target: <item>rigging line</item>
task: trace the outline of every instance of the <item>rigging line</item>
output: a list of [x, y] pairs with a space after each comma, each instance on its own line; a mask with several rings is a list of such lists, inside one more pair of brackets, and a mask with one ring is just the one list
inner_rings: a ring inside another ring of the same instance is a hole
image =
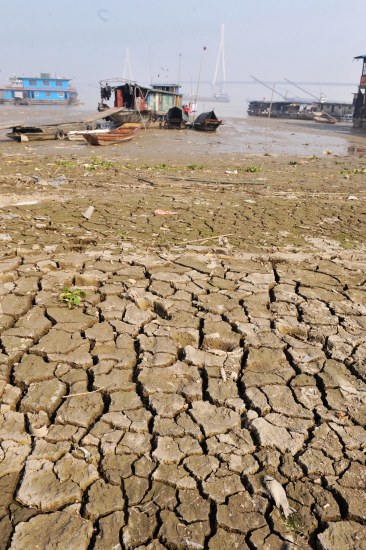
[[[251, 75], [250, 75], [253, 79], [267, 88], [272, 91], [273, 88], [265, 83], [266, 82], [261, 81], [255, 77]], [[274, 92], [277, 94], [285, 100], [287, 100], [286, 96], [277, 91]]]
[[300, 90], [319, 101], [319, 97], [318, 97], [313, 94], [309, 92], [305, 89], [295, 83], [284, 77], [284, 80], [288, 82]]

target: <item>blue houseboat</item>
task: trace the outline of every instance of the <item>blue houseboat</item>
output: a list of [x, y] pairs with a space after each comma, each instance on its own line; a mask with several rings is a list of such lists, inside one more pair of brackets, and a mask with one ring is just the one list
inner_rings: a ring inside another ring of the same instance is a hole
[[36, 104], [69, 105], [78, 104], [78, 94], [76, 89], [70, 86], [70, 78], [52, 77], [50, 73], [41, 73], [39, 77], [32, 77], [14, 76], [9, 78], [8, 85], [0, 88], [0, 103], [6, 103], [26, 105]]

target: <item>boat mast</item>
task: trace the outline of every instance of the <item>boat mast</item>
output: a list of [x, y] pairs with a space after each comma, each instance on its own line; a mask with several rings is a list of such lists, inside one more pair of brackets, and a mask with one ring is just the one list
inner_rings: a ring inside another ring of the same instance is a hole
[[128, 80], [127, 75], [128, 74], [129, 75], [129, 79], [132, 83], [133, 80], [131, 67], [130, 62], [129, 50], [127, 47], [126, 52], [125, 63], [124, 67], [123, 76], [123, 80]]
[[222, 68], [222, 78], [223, 78], [220, 89], [220, 93], [224, 93], [225, 92], [224, 88], [226, 79], [225, 62], [224, 49], [224, 24], [222, 24], [221, 27], [221, 37], [219, 49], [216, 64], [214, 76], [212, 84], [213, 93], [215, 93], [215, 88], [220, 62], [221, 60]]

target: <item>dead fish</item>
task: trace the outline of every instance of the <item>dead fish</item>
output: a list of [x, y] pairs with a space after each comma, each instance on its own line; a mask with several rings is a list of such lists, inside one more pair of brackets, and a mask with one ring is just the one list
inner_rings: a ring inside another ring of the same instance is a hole
[[267, 489], [275, 503], [276, 507], [281, 509], [286, 519], [296, 510], [290, 507], [287, 498], [286, 493], [284, 489], [280, 483], [271, 476], [264, 476], [264, 483]]

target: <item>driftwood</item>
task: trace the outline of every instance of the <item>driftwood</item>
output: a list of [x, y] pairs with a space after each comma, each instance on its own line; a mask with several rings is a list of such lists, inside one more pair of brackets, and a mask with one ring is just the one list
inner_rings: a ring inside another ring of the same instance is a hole
[[241, 181], [239, 182], [227, 181], [207, 180], [195, 178], [189, 178], [164, 175], [159, 175], [158, 178], [170, 179], [178, 181], [189, 181], [203, 183], [218, 184], [233, 185], [231, 184], [248, 185], [264, 185], [267, 183], [263, 182], [245, 182]]
[[183, 241], [177, 244], [189, 244], [201, 242], [204, 242], [208, 240], [216, 239], [224, 237], [232, 236], [235, 234], [222, 234], [224, 235], [219, 235], [208, 237], [197, 239], [189, 241]]
[[83, 392], [62, 396], [62, 399], [66, 399], [77, 396], [82, 396], [89, 395], [94, 393], [99, 392], [105, 389], [105, 387], [101, 387], [101, 388], [88, 392]]

